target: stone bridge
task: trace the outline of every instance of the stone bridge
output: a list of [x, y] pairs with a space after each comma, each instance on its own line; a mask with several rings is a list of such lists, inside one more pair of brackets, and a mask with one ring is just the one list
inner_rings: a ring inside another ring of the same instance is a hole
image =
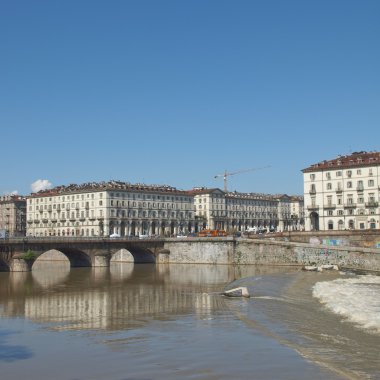
[[52, 238], [26, 238], [12, 239], [0, 241], [0, 270], [7, 271], [28, 271], [32, 269], [34, 262], [41, 260], [69, 260], [71, 267], [91, 266], [96, 267], [108, 267], [111, 261], [142, 263], [154, 263], [158, 264], [167, 263], [245, 265], [293, 265], [297, 266], [308, 265], [335, 264], [342, 268], [358, 269], [374, 271], [380, 271], [380, 249], [345, 246], [333, 246], [321, 244], [281, 241], [277, 241], [273, 239], [252, 239], [229, 237], [201, 238], [154, 238], [150, 239], [126, 238], [73, 238], [56, 237]]
[[71, 267], [104, 267], [109, 266], [111, 260], [128, 262], [143, 263], [154, 263], [165, 259], [168, 253], [164, 248], [165, 239], [128, 239], [122, 238], [118, 239], [104, 238], [70, 238], [50, 237], [48, 238], [21, 238], [9, 239], [0, 241], [0, 271], [30, 271], [33, 265], [36, 260], [45, 260], [54, 261], [68, 259]]

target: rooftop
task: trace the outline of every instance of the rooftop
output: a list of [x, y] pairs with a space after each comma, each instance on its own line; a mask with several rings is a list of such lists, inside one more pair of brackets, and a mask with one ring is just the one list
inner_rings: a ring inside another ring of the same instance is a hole
[[112, 180], [107, 182], [89, 182], [82, 184], [75, 184], [63, 185], [55, 187], [51, 189], [43, 190], [31, 194], [32, 197], [41, 196], [49, 196], [62, 194], [84, 192], [109, 191], [140, 191], [153, 192], [176, 193], [187, 194], [187, 192], [167, 185], [149, 185], [140, 183], [134, 184], [127, 182], [120, 181], [116, 180]]
[[332, 170], [346, 168], [372, 166], [380, 164], [380, 152], [370, 152], [362, 151], [360, 152], [355, 152], [349, 155], [341, 155], [331, 160], [325, 160], [321, 162], [312, 165], [302, 170], [303, 173], [310, 172], [320, 171], [327, 170]]

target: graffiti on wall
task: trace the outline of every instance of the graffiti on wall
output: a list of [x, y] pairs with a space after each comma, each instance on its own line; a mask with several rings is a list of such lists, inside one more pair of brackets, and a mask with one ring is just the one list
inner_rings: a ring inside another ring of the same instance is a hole
[[369, 241], [367, 242], [363, 242], [363, 247], [368, 248], [380, 248], [380, 242], [377, 242]]
[[320, 244], [320, 240], [316, 237], [310, 237], [309, 242], [310, 244], [314, 245], [318, 245]]
[[322, 245], [332, 246], [346, 246], [348, 245], [346, 240], [342, 239], [323, 239]]

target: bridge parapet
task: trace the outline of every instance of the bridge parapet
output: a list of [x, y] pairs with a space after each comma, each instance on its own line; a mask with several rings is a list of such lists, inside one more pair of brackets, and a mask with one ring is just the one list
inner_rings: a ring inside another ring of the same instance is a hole
[[58, 251], [64, 254], [70, 262], [71, 267], [81, 267], [85, 266], [102, 267], [108, 267], [112, 258], [117, 252], [124, 251], [132, 258], [134, 262], [155, 262], [160, 255], [160, 251], [164, 248], [164, 239], [141, 239], [119, 238], [115, 239], [105, 238], [65, 238], [61, 237], [31, 238], [14, 238], [0, 241], [0, 269], [12, 271], [26, 271], [31, 269], [33, 262], [23, 263], [23, 256], [27, 252], [31, 252], [37, 257], [42, 256], [47, 253], [53, 251]]

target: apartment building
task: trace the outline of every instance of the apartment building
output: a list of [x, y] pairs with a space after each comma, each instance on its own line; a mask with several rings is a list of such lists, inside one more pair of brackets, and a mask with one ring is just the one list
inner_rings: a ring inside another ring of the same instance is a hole
[[79, 185], [60, 186], [49, 190], [34, 193], [27, 197], [27, 236], [107, 236], [115, 234], [122, 236], [154, 235], [169, 236], [180, 234], [185, 234], [195, 231], [194, 199], [188, 192], [179, 190], [171, 186], [159, 185], [132, 184], [119, 181], [111, 181], [96, 183], [87, 183]]
[[305, 222], [304, 201], [304, 197], [302, 196], [291, 196], [290, 199], [290, 213], [291, 225], [289, 229], [289, 230], [294, 231], [303, 231], [305, 228]]
[[5, 195], [0, 197], [0, 229], [3, 235], [11, 237], [25, 236], [26, 228], [26, 201], [25, 197], [17, 195]]
[[263, 228], [274, 231], [303, 230], [303, 201], [302, 197], [292, 197], [285, 195], [276, 195], [252, 193], [229, 192], [225, 193], [221, 190], [217, 188], [212, 189], [204, 188], [194, 188], [192, 192], [194, 199], [196, 218], [200, 228], [221, 229], [228, 231], [244, 231], [250, 228], [254, 228], [259, 229]]
[[316, 230], [379, 229], [379, 215], [380, 153], [362, 151], [343, 156], [339, 156], [334, 159], [322, 161], [302, 170], [304, 181], [305, 225], [307, 231]]

